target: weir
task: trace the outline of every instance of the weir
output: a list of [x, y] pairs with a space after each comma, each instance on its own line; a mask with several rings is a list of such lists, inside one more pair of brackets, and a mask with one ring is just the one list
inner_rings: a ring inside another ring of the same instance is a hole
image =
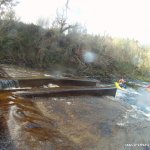
[[[95, 145], [95, 138], [99, 139], [99, 135], [93, 133], [100, 132], [100, 127], [102, 131], [101, 132], [105, 135], [111, 135], [112, 126], [108, 123], [98, 122], [100, 120], [104, 121], [105, 114], [110, 116], [110, 114], [117, 108], [116, 104], [113, 105], [114, 101], [107, 101], [107, 97], [101, 98], [99, 97], [106, 96], [115, 96], [117, 90], [115, 87], [99, 88], [96, 81], [83, 79], [61, 78], [32, 78], [27, 79], [22, 79], [18, 78], [12, 79], [12, 78], [0, 80], [0, 95], [1, 111], [0, 115], [3, 125], [0, 126], [2, 130], [2, 135], [0, 135], [0, 149], [43, 149], [47, 150], [52, 148], [53, 150], [52, 143], [57, 149], [72, 150], [80, 150], [80, 144], [82, 145], [82, 141], [87, 140], [87, 143], [93, 137]], [[68, 137], [71, 132], [74, 136], [75, 141], [78, 134], [81, 138], [81, 141], [79, 144], [72, 141]], [[101, 113], [105, 107], [106, 109], [106, 113]], [[116, 114], [112, 113], [111, 121]], [[106, 124], [106, 133], [103, 126]], [[104, 106], [109, 102], [108, 108]], [[64, 134], [63, 130], [64, 131], [68, 134]], [[7, 146], [5, 142], [8, 142]], [[87, 135], [83, 137], [82, 135]], [[114, 106], [116, 108], [111, 107]]]
[[44, 78], [28, 79], [18, 79], [18, 80], [20, 87], [39, 87], [41, 86], [51, 84], [49, 83], [56, 84], [62, 86], [96, 86], [96, 81], [87, 80], [83, 79], [79, 79], [63, 78], [54, 78], [50, 77], [52, 78]]
[[[66, 96], [79, 96], [83, 95], [100, 96], [115, 96], [116, 92], [116, 88], [113, 87], [109, 88], [100, 88], [96, 86], [96, 81], [80, 79], [62, 78], [37, 78], [35, 79], [26, 79], [4, 80], [0, 80], [0, 92], [13, 92], [20, 91], [19, 94], [19, 96], [28, 97], [28, 98], [39, 97], [55, 97]], [[48, 86], [52, 84], [56, 84], [57, 88], [50, 87]], [[46, 84], [46, 89], [41, 87], [45, 86]], [[39, 88], [38, 90], [36, 89]], [[20, 92], [23, 91], [25, 92]]]
[[41, 97], [59, 97], [66, 96], [64, 97], [71, 96], [81, 96], [85, 95], [94, 96], [111, 96], [115, 97], [117, 88], [91, 88], [83, 87], [85, 88], [75, 89], [62, 89], [54, 90], [38, 91], [28, 91], [24, 92], [26, 91], [21, 92], [21, 90], [19, 93], [17, 92], [14, 94], [17, 95], [28, 98]]

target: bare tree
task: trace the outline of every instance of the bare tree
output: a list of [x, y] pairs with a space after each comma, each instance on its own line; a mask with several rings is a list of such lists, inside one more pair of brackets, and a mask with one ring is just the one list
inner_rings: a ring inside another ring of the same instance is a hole
[[63, 11], [60, 13], [57, 8], [56, 17], [56, 18], [53, 23], [54, 28], [55, 27], [58, 27], [60, 29], [60, 33], [63, 33], [68, 30], [75, 27], [77, 25], [72, 25], [68, 23], [68, 17], [69, 3], [70, 0], [67, 0], [65, 4], [65, 8], [61, 10]]
[[8, 17], [8, 13], [10, 17], [11, 15], [15, 13], [12, 11], [12, 8], [18, 3], [14, 0], [0, 0], [0, 19], [4, 19], [3, 18], [6, 14]]

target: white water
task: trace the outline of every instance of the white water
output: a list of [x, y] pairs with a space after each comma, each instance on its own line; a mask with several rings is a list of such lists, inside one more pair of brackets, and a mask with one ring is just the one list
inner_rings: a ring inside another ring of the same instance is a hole
[[[147, 83], [141, 83], [142, 87], [137, 88], [139, 89], [127, 88], [127, 90], [125, 92], [120, 90], [117, 90], [116, 96], [115, 99], [116, 101], [123, 102], [123, 103], [128, 105], [131, 106], [132, 109], [129, 111], [127, 111], [127, 113], [126, 118], [130, 118], [129, 117], [140, 120], [145, 120], [150, 121], [150, 93], [145, 87]], [[124, 122], [125, 123], [119, 122], [121, 123], [117, 123], [120, 124], [121, 126], [126, 123]]]
[[19, 87], [19, 82], [16, 80], [0, 80], [0, 89], [5, 89], [14, 88], [15, 86], [15, 88]]

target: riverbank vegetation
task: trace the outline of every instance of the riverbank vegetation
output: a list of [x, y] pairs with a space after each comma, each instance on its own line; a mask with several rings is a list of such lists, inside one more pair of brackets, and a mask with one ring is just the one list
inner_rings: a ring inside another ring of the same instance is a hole
[[[68, 24], [67, 11], [67, 2], [65, 8], [62, 14], [58, 13], [55, 19], [50, 26], [44, 28], [44, 20], [39, 20], [38, 24], [26, 24], [16, 19], [15, 14], [12, 8], [15, 4], [13, 0], [3, 0], [7, 3], [0, 3], [1, 16], [0, 21], [0, 63], [14, 64], [36, 68], [43, 68], [47, 69], [52, 68], [64, 68], [65, 72], [72, 73], [76, 75], [95, 77], [99, 79], [103, 79], [107, 81], [112, 78], [116, 79], [121, 77], [130, 78], [134, 78], [145, 79], [149, 80], [150, 72], [150, 47], [141, 45], [137, 40], [132, 39], [114, 38], [108, 35], [91, 35], [87, 33], [86, 28], [78, 24]], [[3, 9], [5, 5], [5, 9]]]

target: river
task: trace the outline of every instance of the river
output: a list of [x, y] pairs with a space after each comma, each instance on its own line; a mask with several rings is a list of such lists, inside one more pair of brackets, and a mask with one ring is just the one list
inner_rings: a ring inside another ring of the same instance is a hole
[[[128, 87], [126, 91], [117, 90], [116, 98], [107, 96], [103, 97], [85, 96], [77, 96], [42, 98], [35, 98], [29, 99], [15, 96], [14, 94], [7, 92], [0, 93], [0, 116], [1, 120], [0, 127], [0, 150], [4, 149], [9, 150], [102, 150], [149, 150], [150, 148], [150, 94], [145, 87], [149, 83], [142, 82], [137, 83], [137, 88], [135, 89]], [[21, 74], [28, 76], [32, 74], [28, 71], [25, 71], [18, 69], [17, 72], [12, 69], [6, 68], [6, 70], [11, 71], [11, 76], [21, 76]], [[36, 71], [31, 73], [36, 77]], [[37, 73], [38, 77], [42, 73]], [[108, 84], [103, 86], [109, 86]]]

